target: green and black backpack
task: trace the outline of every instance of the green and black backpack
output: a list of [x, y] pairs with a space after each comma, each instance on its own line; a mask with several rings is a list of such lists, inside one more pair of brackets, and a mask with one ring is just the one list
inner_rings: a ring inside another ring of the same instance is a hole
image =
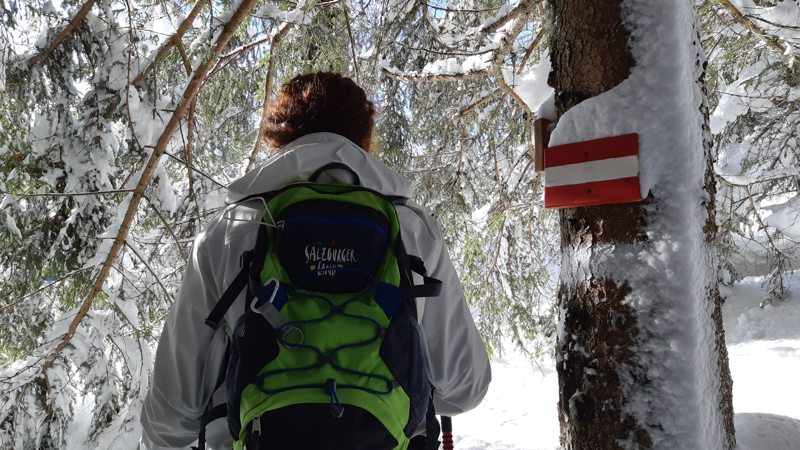
[[[423, 421], [431, 428], [432, 415], [431, 386], [427, 376], [416, 314], [416, 298], [438, 296], [442, 283], [425, 275], [423, 260], [406, 254], [400, 235], [400, 226], [395, 206], [406, 199], [389, 197], [359, 185], [357, 174], [337, 162], [319, 169], [307, 182], [293, 183], [275, 191], [244, 199], [264, 199], [265, 206], [255, 248], [241, 256], [241, 270], [205, 321], [215, 330], [239, 294], [246, 290], [245, 310], [234, 326], [224, 372], [217, 385], [227, 382], [227, 404], [207, 407], [199, 442], [203, 449], [207, 421], [226, 414], [236, 449], [271, 449], [404, 450]], [[330, 168], [347, 169], [355, 176], [356, 185], [316, 183], [319, 173]], [[414, 286], [412, 272], [421, 274], [425, 283]]]

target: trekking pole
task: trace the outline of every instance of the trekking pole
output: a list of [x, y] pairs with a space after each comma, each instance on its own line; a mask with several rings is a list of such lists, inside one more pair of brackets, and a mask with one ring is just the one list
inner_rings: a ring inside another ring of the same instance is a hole
[[443, 450], [454, 450], [452, 432], [452, 422], [451, 417], [447, 416], [441, 416], [442, 440]]

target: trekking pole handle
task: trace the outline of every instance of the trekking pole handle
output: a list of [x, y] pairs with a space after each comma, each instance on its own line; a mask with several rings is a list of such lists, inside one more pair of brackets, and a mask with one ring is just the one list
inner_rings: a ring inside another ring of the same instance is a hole
[[442, 450], [454, 450], [452, 431], [452, 422], [451, 417], [447, 416], [441, 416], [442, 440]]

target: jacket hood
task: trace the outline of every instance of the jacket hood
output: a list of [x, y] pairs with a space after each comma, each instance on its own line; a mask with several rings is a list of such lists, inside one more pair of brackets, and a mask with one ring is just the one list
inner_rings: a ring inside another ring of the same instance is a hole
[[[285, 146], [281, 152], [230, 185], [226, 203], [233, 203], [247, 196], [271, 191], [291, 182], [306, 181], [319, 168], [330, 163], [343, 163], [358, 174], [362, 186], [378, 191], [385, 195], [408, 197], [411, 185], [410, 181], [394, 171], [343, 136], [331, 133], [323, 132], [303, 136]], [[348, 183], [352, 182], [352, 176], [343, 169], [331, 169], [325, 172], [325, 181]]]

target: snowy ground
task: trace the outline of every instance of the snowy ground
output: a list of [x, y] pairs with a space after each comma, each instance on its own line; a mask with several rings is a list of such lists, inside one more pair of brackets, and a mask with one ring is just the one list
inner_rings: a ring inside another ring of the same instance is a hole
[[[800, 368], [800, 270], [790, 279], [796, 291], [789, 300], [779, 306], [760, 309], [758, 305], [763, 295], [759, 278], [748, 278], [725, 293], [728, 297], [723, 311], [734, 386], [734, 403], [739, 450], [800, 450], [800, 389], [797, 378]], [[453, 419], [455, 446], [457, 450], [509, 450], [558, 449], [557, 394], [557, 378], [552, 360], [538, 362], [541, 369], [518, 353], [508, 352], [504, 357], [493, 360], [493, 382], [485, 400], [478, 409]], [[76, 406], [75, 417], [69, 431], [73, 438], [67, 450], [81, 450], [86, 448], [85, 440], [90, 418], [90, 398]]]
[[[724, 293], [729, 297], [723, 310], [730, 362], [734, 383], [734, 404], [739, 450], [800, 450], [800, 390], [797, 379], [800, 369], [800, 271], [791, 278], [795, 291], [786, 302], [776, 307], [768, 306], [761, 310], [758, 305], [764, 294], [760, 278], [748, 278]], [[542, 371], [519, 354], [507, 354], [504, 358], [493, 360], [493, 382], [485, 400], [478, 409], [453, 419], [455, 446], [458, 450], [558, 449], [557, 397], [557, 380], [553, 361], [539, 361]]]

